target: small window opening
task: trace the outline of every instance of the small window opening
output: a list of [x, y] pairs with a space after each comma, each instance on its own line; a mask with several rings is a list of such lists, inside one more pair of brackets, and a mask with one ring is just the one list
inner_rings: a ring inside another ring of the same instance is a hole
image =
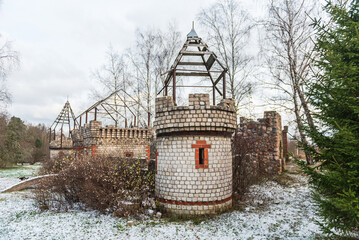
[[202, 165], [204, 164], [204, 148], [199, 148], [199, 164]]
[[124, 155], [126, 158], [133, 158], [133, 154], [134, 156], [133, 152], [125, 152]]

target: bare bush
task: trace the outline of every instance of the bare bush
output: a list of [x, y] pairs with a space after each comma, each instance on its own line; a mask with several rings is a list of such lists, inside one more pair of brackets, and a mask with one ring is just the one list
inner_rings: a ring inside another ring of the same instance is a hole
[[144, 164], [138, 159], [123, 159], [104, 157], [93, 157], [81, 159], [71, 159], [66, 166], [63, 167], [54, 178], [44, 180], [37, 188], [35, 196], [40, 209], [66, 210], [75, 206], [81, 205], [98, 210], [104, 213], [111, 213], [115, 216], [124, 216], [135, 215], [144, 211], [148, 202], [154, 191], [154, 172], [150, 172], [144, 169]]
[[235, 198], [240, 199], [248, 190], [251, 185], [256, 184], [264, 180], [272, 177], [274, 175], [266, 171], [266, 166], [262, 157], [259, 153], [260, 151], [264, 150], [265, 142], [268, 139], [254, 135], [246, 136], [236, 133], [232, 140], [233, 156], [233, 181], [232, 186], [233, 190], [233, 194]]
[[39, 173], [41, 174], [39, 175], [51, 174], [55, 174], [59, 173], [62, 169], [68, 166], [74, 157], [73, 155], [64, 153], [65, 152], [60, 152], [58, 155], [58, 156], [52, 158], [48, 157], [42, 162], [42, 166]]

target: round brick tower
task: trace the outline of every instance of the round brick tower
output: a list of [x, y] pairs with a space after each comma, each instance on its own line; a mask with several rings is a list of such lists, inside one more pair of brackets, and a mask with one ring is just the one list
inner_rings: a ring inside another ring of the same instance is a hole
[[[226, 98], [226, 83], [225, 79], [227, 70], [218, 60], [215, 54], [208, 49], [208, 45], [203, 42], [192, 26], [186, 41], [167, 74], [163, 88], [160, 92], [164, 91], [164, 97], [156, 98], [156, 114], [154, 124], [157, 137], [156, 180], [156, 199], [166, 211], [177, 214], [196, 215], [220, 212], [232, 206], [232, 162], [231, 137], [236, 128], [236, 117], [233, 100]], [[176, 106], [176, 91], [177, 87], [211, 87], [213, 105], [210, 105], [209, 94], [189, 94], [189, 106]], [[184, 83], [180, 77], [188, 77], [192, 78], [201, 77], [203, 81], [207, 80], [212, 86], [199, 86], [177, 85], [177, 83]], [[222, 99], [219, 104], [215, 105], [216, 94], [222, 95]], [[172, 97], [167, 94], [172, 91]], [[214, 65], [216, 70], [211, 70]]]
[[236, 115], [232, 99], [224, 99], [216, 106], [209, 105], [209, 94], [189, 94], [189, 106], [176, 106], [170, 96], [156, 98], [156, 116], [154, 125], [157, 133], [157, 150], [158, 154], [156, 165], [156, 199], [168, 212], [179, 214], [208, 214], [222, 211], [232, 206], [232, 165], [231, 136], [236, 127]]

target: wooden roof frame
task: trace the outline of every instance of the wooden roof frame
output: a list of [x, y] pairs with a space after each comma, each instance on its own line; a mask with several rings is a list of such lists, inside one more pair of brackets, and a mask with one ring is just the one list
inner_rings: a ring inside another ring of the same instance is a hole
[[69, 134], [68, 137], [72, 136], [71, 135], [71, 120], [73, 121], [74, 127], [75, 128], [78, 124], [78, 122], [77, 122], [69, 101], [66, 101], [66, 102], [60, 113], [52, 124], [49, 129], [49, 142], [53, 141], [51, 140], [56, 140], [56, 130], [58, 126], [61, 126], [60, 131], [60, 148], [62, 148], [63, 138], [63, 129], [64, 125], [68, 125], [69, 130]]
[[[127, 129], [127, 117], [117, 110], [116, 107], [122, 107], [128, 109], [129, 111], [132, 115], [134, 119], [134, 126], [136, 126], [136, 119], [139, 120], [136, 115], [131, 109], [132, 106], [130, 106], [124, 101], [123, 97], [119, 95], [120, 91], [127, 95], [126, 96], [130, 98], [138, 104], [140, 105], [140, 107], [146, 110], [142, 105], [142, 104], [137, 102], [133, 97], [123, 90], [121, 89], [116, 91], [115, 91], [103, 99], [98, 101], [90, 107], [84, 111], [76, 117], [76, 122], [78, 119], [80, 123], [79, 126], [83, 125], [82, 124], [82, 117], [85, 116], [85, 123], [87, 123], [89, 118], [88, 114], [92, 111], [94, 111], [94, 119], [96, 122], [97, 118], [98, 110], [101, 108], [105, 111], [108, 116], [115, 122], [116, 128], [118, 124], [119, 124], [117, 120], [113, 115], [111, 111], [120, 116], [125, 120], [125, 126]], [[116, 96], [117, 96], [121, 102], [118, 104], [111, 104], [107, 102], [111, 97]], [[145, 122], [146, 127], [150, 126], [150, 122], [148, 122], [146, 126]], [[150, 120], [150, 114], [149, 112], [148, 121]]]
[[[208, 49], [208, 45], [204, 43], [200, 37], [196, 36], [190, 36], [188, 35], [187, 39], [175, 60], [170, 69], [161, 75], [167, 74], [164, 83], [163, 88], [156, 94], [160, 94], [164, 89], [164, 96], [168, 96], [168, 89], [172, 80], [172, 87], [173, 99], [176, 104], [176, 87], [190, 87], [188, 86], [176, 86], [176, 76], [188, 76], [195, 77], [197, 76], [204, 77], [208, 76], [211, 80], [212, 86], [206, 86], [208, 87], [212, 87], [213, 95], [213, 105], [215, 105], [215, 95], [217, 91], [223, 98], [226, 98], [226, 78], [227, 68], [220, 62], [215, 54]], [[184, 56], [200, 56], [203, 61], [181, 61]], [[204, 66], [206, 70], [190, 69], [182, 69], [177, 67], [179, 66]], [[214, 63], [218, 63], [221, 69], [220, 71], [216, 71], [211, 70]], [[222, 80], [223, 82], [223, 87], [222, 92], [216, 85]], [[215, 80], [212, 75], [213, 72], [221, 73]], [[198, 51], [187, 51], [188, 47], [195, 47]], [[205, 57], [206, 55], [210, 55], [209, 56], [206, 61]], [[191, 86], [194, 87], [204, 87], [202, 86]]]

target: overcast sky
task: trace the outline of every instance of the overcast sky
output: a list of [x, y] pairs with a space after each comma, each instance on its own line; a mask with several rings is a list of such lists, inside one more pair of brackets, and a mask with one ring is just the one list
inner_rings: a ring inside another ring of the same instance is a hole
[[[7, 85], [13, 97], [13, 102], [8, 110], [10, 114], [17, 116], [29, 123], [42, 123], [51, 124], [62, 108], [68, 97], [76, 115], [94, 102], [89, 99], [89, 93], [92, 85], [91, 72], [103, 65], [105, 60], [105, 53], [110, 43], [120, 52], [132, 46], [135, 41], [135, 28], [158, 28], [165, 29], [170, 21], [175, 21], [184, 37], [190, 30], [192, 21], [196, 19], [196, 15], [200, 10], [213, 4], [215, 0], [137, 0], [133, 1], [111, 0], [63, 0], [59, 1], [51, 0], [2, 0], [0, 7], [0, 32], [2, 36], [13, 42], [13, 48], [19, 52], [21, 61], [20, 68], [9, 76]], [[253, 1], [243, 1], [242, 6], [248, 10], [255, 19], [264, 11], [264, 1], [255, 0]], [[197, 32], [201, 37], [201, 32]]]

